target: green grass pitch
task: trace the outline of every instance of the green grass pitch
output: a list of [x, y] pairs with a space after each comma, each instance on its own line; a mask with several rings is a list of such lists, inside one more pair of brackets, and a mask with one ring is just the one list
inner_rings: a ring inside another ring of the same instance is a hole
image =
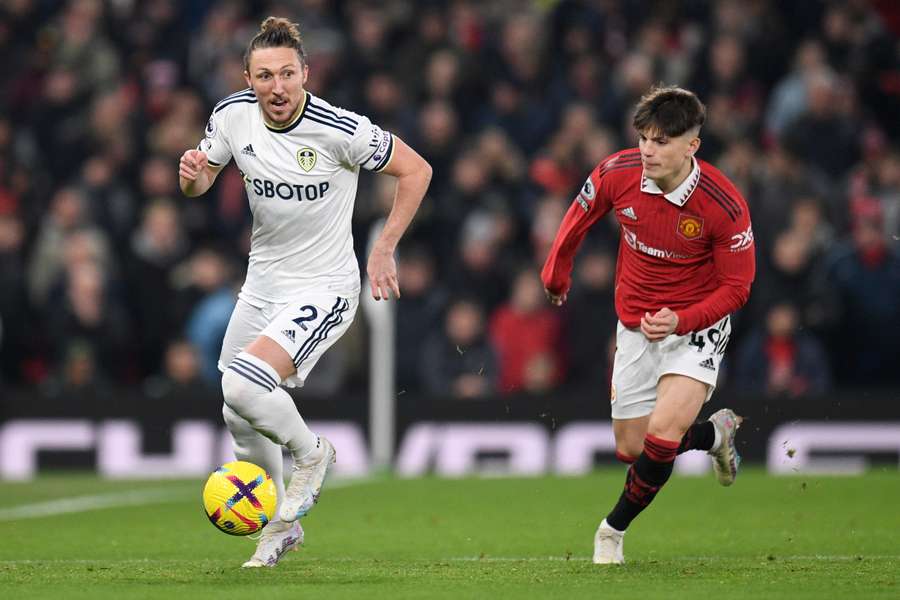
[[[204, 517], [199, 500], [200, 481], [111, 482], [84, 475], [48, 475], [30, 483], [3, 483], [0, 498], [0, 598], [20, 599], [192, 598], [269, 600], [279, 598], [692, 598], [900, 598], [900, 476], [894, 468], [858, 477], [771, 477], [758, 470], [742, 472], [733, 488], [720, 488], [711, 477], [673, 477], [651, 508], [635, 522], [625, 538], [626, 566], [601, 568], [590, 563], [593, 531], [621, 490], [624, 470], [611, 468], [583, 478], [416, 480], [379, 479], [325, 489], [320, 505], [304, 520], [307, 541], [302, 551], [290, 553], [276, 569], [241, 570], [239, 566], [253, 551], [252, 541], [220, 534]], [[61, 499], [73, 504], [134, 503], [24, 519], [19, 507], [27, 505], [32, 513], [46, 502]]]

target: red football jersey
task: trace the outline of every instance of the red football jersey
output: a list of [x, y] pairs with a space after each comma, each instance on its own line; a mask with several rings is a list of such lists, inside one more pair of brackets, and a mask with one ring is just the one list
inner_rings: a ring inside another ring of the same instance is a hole
[[618, 317], [626, 327], [637, 328], [645, 312], [652, 314], [665, 306], [678, 313], [677, 335], [708, 327], [746, 303], [755, 273], [755, 252], [752, 228], [746, 202], [730, 181], [710, 163], [695, 159], [692, 172], [678, 188], [665, 195], [653, 181], [644, 177], [639, 149], [628, 149], [615, 154], [601, 162], [590, 175], [562, 222], [542, 272], [543, 285], [555, 295], [569, 291], [574, 256], [589, 227], [609, 211], [614, 209], [621, 233], [616, 271], [615, 303]]

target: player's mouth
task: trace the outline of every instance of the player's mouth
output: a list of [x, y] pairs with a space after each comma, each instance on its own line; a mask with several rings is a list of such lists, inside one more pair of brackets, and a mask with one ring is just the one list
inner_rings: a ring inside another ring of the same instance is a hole
[[277, 109], [280, 109], [284, 107], [288, 104], [288, 100], [286, 99], [277, 99], [277, 98], [270, 101], [270, 105]]

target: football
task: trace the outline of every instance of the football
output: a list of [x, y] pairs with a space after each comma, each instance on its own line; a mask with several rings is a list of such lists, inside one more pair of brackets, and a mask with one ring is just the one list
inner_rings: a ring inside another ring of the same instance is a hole
[[258, 532], [273, 518], [277, 503], [276, 485], [266, 471], [253, 463], [241, 461], [234, 461], [222, 465], [211, 474], [203, 489], [202, 498], [205, 511], [209, 521], [220, 530], [231, 535], [241, 536]]

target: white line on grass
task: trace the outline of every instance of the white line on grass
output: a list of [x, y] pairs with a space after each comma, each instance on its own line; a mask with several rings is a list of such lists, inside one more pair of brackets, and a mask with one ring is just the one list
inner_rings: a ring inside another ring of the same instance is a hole
[[[482, 557], [468, 556], [427, 559], [401, 559], [396, 562], [414, 564], [467, 563], [471, 562], [502, 563], [510, 563], [527, 562], [531, 563], [548, 562], [586, 562], [590, 560], [590, 556], [572, 556], [568, 558], [564, 556], [530, 557]], [[198, 561], [192, 559], [25, 559], [18, 560], [0, 560], [0, 565], [33, 564], [85, 564], [108, 563], [128, 564], [177, 563], [193, 563]], [[777, 556], [774, 560], [781, 561], [787, 560], [804, 561], [837, 562], [863, 560], [900, 560], [900, 555], [795, 555]], [[769, 562], [765, 555], [731, 557], [715, 556], [691, 556], [656, 558], [646, 558], [634, 562], [715, 562], [731, 560], [749, 560], [756, 559], [762, 562]], [[347, 563], [370, 562], [371, 558], [333, 557], [311, 557], [307, 556], [302, 558], [303, 562], [334, 563]]]
[[[451, 561], [480, 562], [526, 562], [589, 561], [590, 557], [582, 556], [514, 557], [470, 556], [445, 559]], [[827, 561], [847, 561], [872, 559], [885, 560], [900, 559], [900, 555], [868, 555], [864, 554], [854, 555], [788, 555], [784, 556], [773, 554], [773, 560]], [[660, 562], [699, 562], [706, 561], [710, 562], [740, 559], [745, 560], [756, 558], [762, 561], [769, 560], [766, 555], [753, 556], [693, 556], [671, 557], [644, 557], [641, 562], [655, 561]]]
[[189, 497], [183, 490], [174, 491], [170, 488], [151, 488], [142, 490], [70, 497], [53, 500], [26, 504], [0, 510], [0, 521], [14, 521], [120, 507], [183, 502]]
[[[98, 510], [131, 506], [143, 506], [157, 504], [181, 503], [199, 497], [199, 489], [189, 492], [184, 489], [174, 489], [170, 487], [157, 487], [140, 490], [68, 497], [47, 501], [32, 503], [0, 509], [0, 521], [14, 521]], [[365, 483], [369, 479], [341, 479], [334, 481], [329, 481], [327, 486], [330, 490]]]

